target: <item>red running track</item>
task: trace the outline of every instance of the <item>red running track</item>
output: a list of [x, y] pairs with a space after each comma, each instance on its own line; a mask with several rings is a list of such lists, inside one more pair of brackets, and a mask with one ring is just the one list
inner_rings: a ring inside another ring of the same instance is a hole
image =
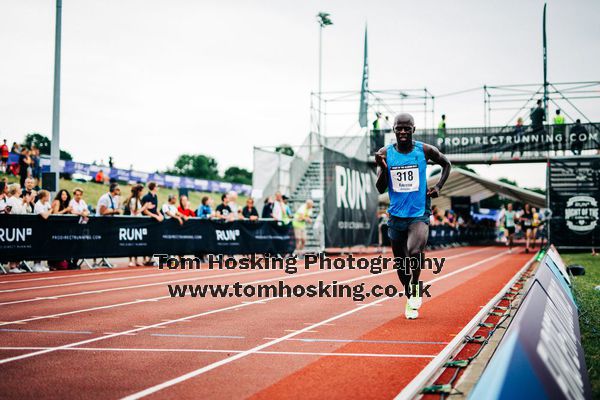
[[418, 374], [530, 258], [529, 254], [509, 254], [501, 247], [466, 247], [429, 252], [427, 256], [448, 258], [440, 275], [424, 270], [420, 279], [431, 283], [431, 298], [425, 299], [419, 320], [409, 321], [403, 317], [404, 298], [367, 298], [361, 303], [348, 298], [190, 298], [170, 298], [166, 283], [197, 284], [258, 283], [314, 284], [319, 281], [372, 285], [398, 284], [394, 270], [377, 275], [361, 270], [302, 270], [290, 276], [282, 271], [160, 271], [152, 268], [82, 271], [0, 277], [0, 392], [3, 398], [156, 398], [382, 398], [392, 398]]

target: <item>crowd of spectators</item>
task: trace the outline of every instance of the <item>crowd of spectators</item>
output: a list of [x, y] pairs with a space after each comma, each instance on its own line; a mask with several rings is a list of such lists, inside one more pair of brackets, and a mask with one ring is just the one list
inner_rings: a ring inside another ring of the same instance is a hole
[[[260, 215], [254, 204], [254, 198], [247, 198], [243, 207], [238, 204], [238, 194], [234, 191], [222, 194], [220, 204], [213, 210], [213, 199], [208, 196], [203, 196], [197, 209], [193, 207], [187, 195], [169, 194], [166, 202], [159, 208], [158, 194], [158, 185], [154, 182], [148, 182], [145, 195], [142, 183], [133, 185], [127, 197], [122, 201], [121, 186], [115, 182], [109, 184], [107, 192], [101, 195], [95, 208], [87, 204], [84, 198], [84, 189], [77, 187], [71, 193], [64, 189], [59, 190], [52, 200], [48, 191], [40, 190], [32, 176], [24, 180], [24, 188], [18, 183], [8, 184], [6, 177], [0, 183], [0, 214], [34, 214], [46, 219], [53, 215], [75, 215], [80, 217], [80, 223], [86, 223], [91, 215], [102, 217], [121, 215], [137, 217], [146, 216], [161, 222], [172, 218], [182, 225], [191, 218], [219, 220], [226, 222], [238, 220], [256, 221], [260, 218], [288, 223], [293, 221], [295, 231], [298, 237], [299, 249], [303, 249], [306, 242], [306, 223], [311, 221], [313, 204], [309, 199], [294, 215], [288, 203], [288, 198], [279, 192], [267, 198]], [[9, 272], [14, 273], [27, 272], [14, 263], [10, 263]], [[49, 269], [36, 263], [33, 268], [33, 272], [41, 272]], [[135, 257], [130, 257], [130, 266], [141, 265]]]

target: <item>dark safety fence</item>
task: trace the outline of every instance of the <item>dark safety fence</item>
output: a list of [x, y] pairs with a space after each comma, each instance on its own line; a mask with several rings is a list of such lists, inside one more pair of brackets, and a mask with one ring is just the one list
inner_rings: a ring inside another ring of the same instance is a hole
[[[443, 245], [455, 244], [456, 243], [473, 245], [480, 244], [493, 243], [496, 239], [496, 229], [488, 227], [465, 227], [453, 228], [446, 226], [430, 226], [428, 242], [428, 246], [435, 247]], [[388, 228], [386, 224], [381, 227], [382, 231], [382, 235], [383, 245], [388, 246], [391, 244], [387, 232]]]
[[50, 216], [47, 220], [35, 215], [0, 215], [0, 261], [63, 259], [68, 258], [117, 257], [151, 255], [160, 253], [174, 255], [205, 254], [245, 254], [256, 253], [289, 254], [295, 250], [295, 240], [291, 224], [285, 225], [272, 221], [244, 221], [224, 222], [193, 218], [181, 225], [175, 220], [171, 219], [160, 222], [148, 217], [90, 217], [86, 223], [76, 216]]

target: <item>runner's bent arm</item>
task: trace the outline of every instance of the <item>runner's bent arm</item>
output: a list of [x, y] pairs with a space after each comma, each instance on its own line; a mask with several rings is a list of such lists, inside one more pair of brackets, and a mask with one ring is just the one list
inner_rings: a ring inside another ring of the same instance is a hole
[[423, 144], [423, 149], [427, 160], [431, 160], [442, 167], [442, 170], [440, 178], [437, 184], [432, 188], [427, 190], [428, 196], [433, 197], [437, 197], [439, 193], [446, 181], [449, 176], [451, 169], [451, 164], [447, 157], [443, 154], [435, 147], [427, 144]]
[[384, 146], [375, 154], [375, 159], [376, 163], [379, 167], [377, 174], [376, 187], [379, 193], [381, 194], [385, 192], [387, 188], [388, 184], [388, 179], [387, 162], [386, 158], [387, 154], [387, 150]]

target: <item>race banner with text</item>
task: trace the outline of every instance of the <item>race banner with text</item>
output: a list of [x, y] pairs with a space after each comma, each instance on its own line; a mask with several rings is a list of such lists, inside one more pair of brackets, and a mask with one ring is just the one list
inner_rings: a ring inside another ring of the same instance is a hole
[[552, 211], [552, 217], [550, 221], [550, 241], [558, 248], [588, 248], [600, 246], [600, 222], [599, 218], [600, 202], [600, 156], [591, 156], [587, 157], [566, 157], [550, 159], [548, 169], [548, 189], [547, 193], [549, 206]]
[[223, 222], [199, 219], [190, 219], [181, 225], [175, 220], [170, 219], [159, 223], [148, 217], [92, 217], [85, 223], [75, 216], [51, 216], [47, 221], [36, 215], [0, 215], [0, 261], [35, 260], [100, 257], [117, 257], [151, 255], [160, 253], [174, 255], [213, 254], [250, 254], [255, 253], [288, 254], [295, 250], [295, 240], [291, 224], [284, 225], [271, 221], [245, 221]]
[[368, 163], [349, 157], [325, 147], [323, 156], [324, 160], [325, 180], [324, 216], [325, 226], [325, 247], [345, 247], [357, 245], [369, 245], [376, 241], [377, 227], [377, 217], [378, 195], [375, 185], [375, 173]]

